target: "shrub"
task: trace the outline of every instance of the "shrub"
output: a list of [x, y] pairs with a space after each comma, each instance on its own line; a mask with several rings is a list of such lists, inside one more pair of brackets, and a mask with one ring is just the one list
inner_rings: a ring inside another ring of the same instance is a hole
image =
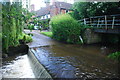
[[80, 42], [79, 35], [80, 37], [80, 27], [77, 21], [68, 14], [61, 14], [63, 15], [58, 15], [53, 17], [50, 22], [51, 27], [53, 35], [53, 38], [60, 41], [71, 43], [76, 43]]
[[32, 40], [31, 36], [27, 35], [24, 35], [23, 39], [26, 43], [31, 42], [32, 42]]
[[19, 38], [17, 39], [23, 39], [24, 35], [25, 35], [27, 34], [23, 33], [17, 37]]
[[32, 42], [32, 37], [24, 33], [23, 32], [20, 36], [19, 34], [19, 39], [24, 40], [26, 43], [31, 42]]
[[42, 27], [42, 28], [39, 29], [42, 30], [48, 30], [49, 28], [49, 23], [50, 19], [45, 19], [47, 20], [40, 20], [38, 24], [38, 25]]
[[28, 28], [31, 32], [34, 28], [34, 25], [30, 24], [28, 24]]
[[116, 53], [109, 54], [108, 57], [109, 58], [117, 60], [120, 60], [120, 52], [114, 52]]
[[33, 34], [31, 33], [29, 33], [26, 35], [33, 36]]

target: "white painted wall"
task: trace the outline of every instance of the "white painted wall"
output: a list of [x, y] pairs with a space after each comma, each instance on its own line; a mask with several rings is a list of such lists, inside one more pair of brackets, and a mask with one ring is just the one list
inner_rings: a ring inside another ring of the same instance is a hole
[[49, 19], [50, 18], [50, 14], [49, 14], [42, 16], [41, 19]]

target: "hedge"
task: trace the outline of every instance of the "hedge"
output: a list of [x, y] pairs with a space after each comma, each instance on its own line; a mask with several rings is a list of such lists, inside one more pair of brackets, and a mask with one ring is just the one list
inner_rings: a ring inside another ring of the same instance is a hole
[[68, 14], [62, 14], [52, 17], [51, 22], [50, 20], [51, 29], [53, 34], [53, 38], [59, 41], [70, 43], [81, 43], [80, 39], [79, 38], [81, 30], [81, 29], [77, 21]]

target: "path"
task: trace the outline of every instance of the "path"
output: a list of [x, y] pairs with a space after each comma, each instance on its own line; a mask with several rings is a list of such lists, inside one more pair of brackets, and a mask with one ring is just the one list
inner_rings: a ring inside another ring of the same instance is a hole
[[55, 45], [57, 42], [54, 40], [48, 37], [41, 34], [40, 35], [40, 31], [38, 30], [32, 30], [32, 32], [29, 31], [31, 30], [24, 30], [26, 34], [27, 33], [31, 33], [35, 36], [31, 37], [33, 38], [33, 42], [29, 43], [28, 44], [30, 48], [35, 47], [44, 46], [51, 45]]

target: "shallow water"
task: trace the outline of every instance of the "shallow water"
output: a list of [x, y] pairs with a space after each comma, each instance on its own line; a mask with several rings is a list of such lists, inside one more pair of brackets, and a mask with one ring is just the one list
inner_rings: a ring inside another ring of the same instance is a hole
[[[29, 44], [28, 44], [31, 49], [32, 47], [34, 51], [37, 58], [40, 62], [48, 71], [52, 76], [54, 78], [85, 78], [83, 79], [90, 78], [116, 78], [119, 76], [118, 73], [118, 62], [116, 61], [111, 60], [107, 58], [107, 56], [108, 54], [113, 52], [120, 51], [120, 45], [118, 48], [118, 45], [110, 45], [112, 44], [107, 45], [106, 43], [100, 44], [85, 45], [81, 45], [65, 44], [54, 40], [41, 34], [38, 34], [41, 32], [34, 30], [31, 33], [35, 36], [31, 37], [33, 38], [33, 42]], [[29, 30], [25, 30], [26, 33], [29, 33]], [[44, 46], [45, 47], [40, 47], [40, 46]]]
[[60, 45], [46, 46], [37, 48], [33, 48], [33, 50], [37, 53], [35, 54], [39, 60], [52, 76], [54, 78], [85, 78], [83, 79], [90, 78], [118, 78], [118, 62], [116, 61], [111, 60], [106, 57], [107, 54], [118, 50], [119, 49], [113, 46], [112, 47], [108, 46], [104, 46], [96, 44], [97, 45], [76, 45], [66, 44], [62, 44]]
[[30, 64], [27, 54], [25, 55], [20, 55], [22, 54], [18, 55], [17, 55], [9, 57], [5, 59], [3, 59], [2, 66], [2, 71], [1, 69], [2, 73], [2, 78], [35, 78], [35, 76], [34, 75], [31, 67]]

